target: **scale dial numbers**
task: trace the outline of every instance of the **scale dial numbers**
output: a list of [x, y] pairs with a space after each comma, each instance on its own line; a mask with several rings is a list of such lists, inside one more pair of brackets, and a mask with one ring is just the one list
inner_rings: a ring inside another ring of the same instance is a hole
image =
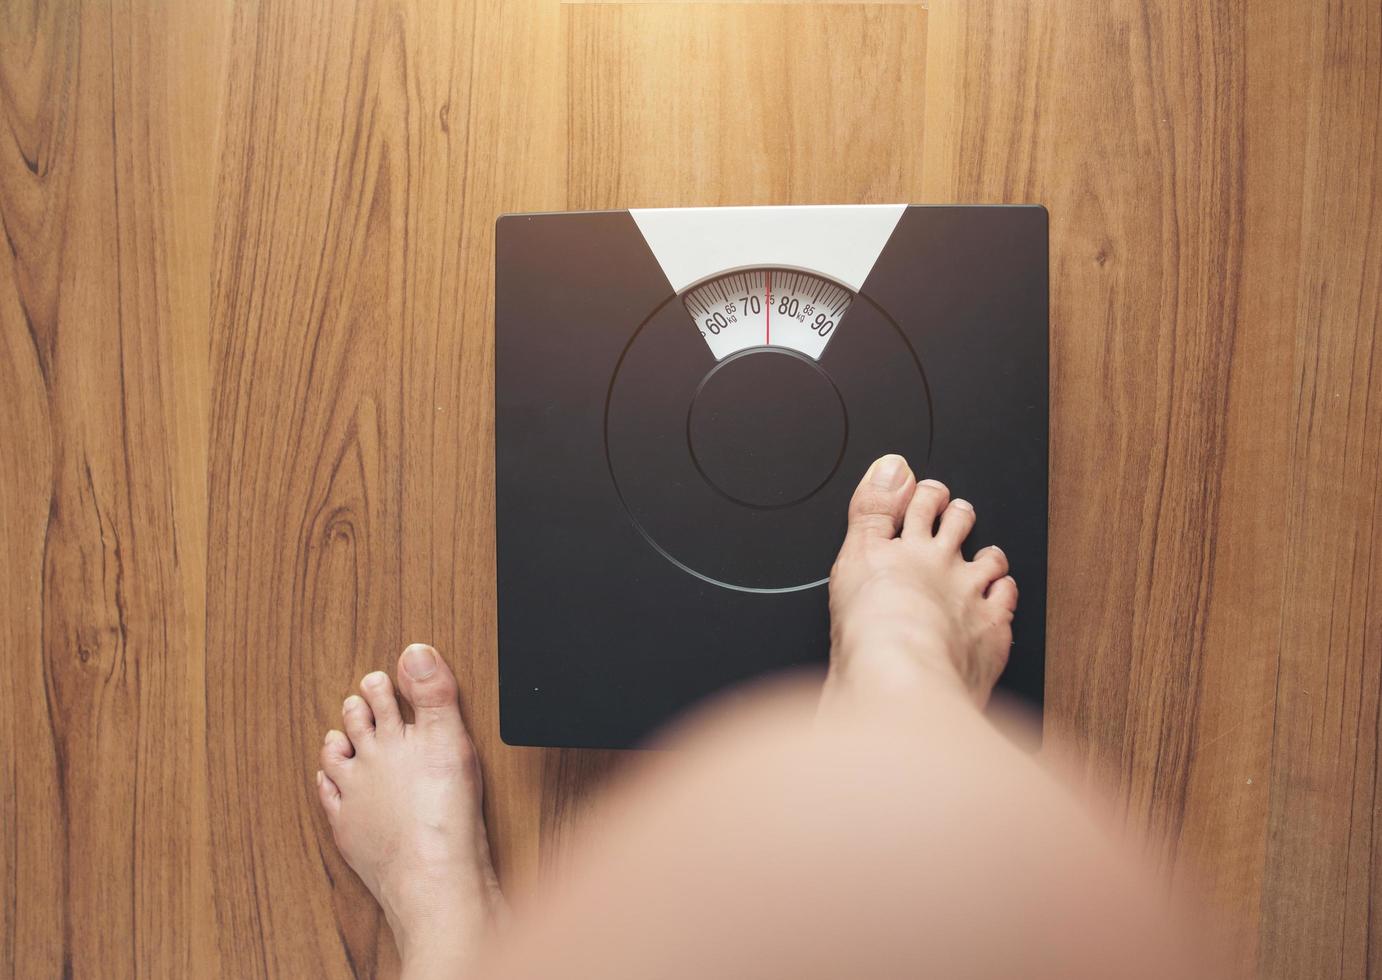
[[723, 275], [704, 282], [688, 291], [682, 301], [717, 361], [749, 347], [788, 347], [813, 359], [818, 359], [836, 332], [854, 296], [839, 284], [810, 273], [783, 269], [754, 269]]

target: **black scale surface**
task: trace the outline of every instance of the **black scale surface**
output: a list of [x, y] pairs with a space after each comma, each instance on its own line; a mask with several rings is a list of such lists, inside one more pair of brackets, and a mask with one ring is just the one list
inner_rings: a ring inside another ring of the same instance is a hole
[[966, 550], [1001, 543], [1021, 590], [1012, 660], [999, 685], [1039, 706], [1044, 666], [1048, 380], [1047, 220], [1042, 207], [908, 207], [819, 361], [781, 347], [750, 348], [716, 361], [627, 211], [504, 216], [497, 225], [496, 318], [496, 465], [501, 731], [509, 744], [618, 747], [634, 745], [686, 706], [735, 682], [783, 668], [823, 664], [828, 651], [826, 578], [843, 536], [846, 502], [870, 462], [886, 452], [901, 452], [921, 476], [932, 476], [975, 504], [979, 519]]

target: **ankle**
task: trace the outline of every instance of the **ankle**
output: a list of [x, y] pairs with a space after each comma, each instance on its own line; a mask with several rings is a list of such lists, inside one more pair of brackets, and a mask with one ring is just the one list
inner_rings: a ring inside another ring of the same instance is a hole
[[[465, 978], [473, 973], [473, 966], [492, 944], [507, 915], [507, 904], [490, 867], [479, 869], [475, 877], [453, 866], [441, 872], [435, 887], [414, 888], [408, 896], [408, 901], [395, 904], [381, 902], [407, 977], [447, 976]], [[421, 883], [417, 875], [413, 884]]]
[[875, 687], [883, 691], [899, 689], [907, 693], [916, 687], [969, 690], [956, 664], [956, 657], [941, 614], [923, 616], [915, 615], [910, 603], [905, 610], [870, 610], [867, 617], [842, 618], [832, 639], [831, 672], [866, 691]]
[[463, 980], [473, 974], [477, 957], [472, 953], [467, 953], [442, 943], [419, 948], [411, 947], [406, 952], [400, 949], [401, 972], [402, 980], [431, 980], [435, 978], [446, 978], [450, 980]]
[[451, 915], [444, 915], [435, 920], [414, 921], [405, 927], [390, 920], [390, 924], [399, 953], [404, 980], [424, 980], [431, 977], [445, 977], [463, 980], [474, 973], [475, 965], [492, 943], [495, 924], [489, 915], [481, 915], [467, 927], [460, 928]]
[[944, 651], [933, 651], [917, 646], [902, 647], [882, 644], [866, 649], [841, 643], [833, 651], [822, 700], [837, 703], [873, 705], [883, 702], [913, 704], [919, 701], [943, 700], [962, 704], [972, 709], [977, 706], [975, 695], [965, 683]]

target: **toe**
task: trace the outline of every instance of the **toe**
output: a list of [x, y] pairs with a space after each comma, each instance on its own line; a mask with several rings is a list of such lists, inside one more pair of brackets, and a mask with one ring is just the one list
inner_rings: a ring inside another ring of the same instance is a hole
[[930, 479], [919, 481], [907, 509], [903, 536], [910, 538], [923, 536], [927, 538], [931, 537], [937, 519], [950, 500], [949, 490], [943, 483]]
[[341, 800], [340, 790], [335, 782], [320, 769], [316, 774], [316, 782], [320, 802], [324, 810], [333, 817], [339, 812]]
[[351, 695], [343, 702], [342, 715], [344, 729], [357, 751], [374, 735], [374, 719], [368, 703], [358, 695]]
[[457, 684], [450, 669], [434, 648], [424, 644], [411, 644], [400, 656], [398, 667], [399, 687], [414, 709], [414, 723], [421, 730], [463, 731], [457, 699]]
[[353, 745], [344, 733], [333, 729], [326, 734], [320, 755], [320, 759], [323, 770], [329, 775], [334, 777], [340, 775], [354, 753]]
[[914, 477], [904, 458], [897, 455], [886, 455], [875, 461], [856, 490], [850, 504], [848, 515], [850, 535], [890, 539], [896, 536], [902, 525], [903, 517], [915, 486]]
[[1015, 611], [1018, 598], [1018, 589], [1015, 581], [1011, 575], [1005, 575], [992, 583], [987, 590], [986, 597], [988, 601], [998, 604], [1009, 612]]
[[403, 723], [393, 686], [387, 674], [382, 671], [374, 671], [364, 677], [361, 682], [360, 688], [373, 716], [376, 734], [387, 737], [399, 734], [403, 731]]
[[943, 546], [957, 551], [973, 527], [976, 519], [974, 508], [969, 502], [961, 499], [954, 499], [941, 515], [940, 524], [934, 539]]
[[980, 584], [980, 590], [987, 589], [989, 585], [1007, 573], [1009, 568], [1008, 561], [1004, 552], [996, 546], [989, 546], [980, 550], [975, 556], [971, 564], [972, 569]]

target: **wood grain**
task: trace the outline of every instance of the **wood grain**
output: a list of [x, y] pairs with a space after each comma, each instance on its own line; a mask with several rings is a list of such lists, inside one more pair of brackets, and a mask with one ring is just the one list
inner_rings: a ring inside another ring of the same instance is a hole
[[[895, 202], [920, 193], [927, 12], [917, 5], [703, 4], [572, 4], [565, 8], [568, 74], [569, 139], [568, 200], [572, 209], [780, 203]], [[857, 70], [861, 52], [867, 52], [872, 71]]]
[[203, 176], [212, 167], [219, 96], [215, 9], [160, 12], [145, 4], [52, 4], [0, 8], [0, 82], [7, 125], [0, 162], [0, 202], [5, 246], [0, 259], [0, 547], [5, 575], [0, 618], [4, 639], [4, 838], [0, 875], [7, 883], [0, 943], [0, 968], [15, 976], [178, 974], [191, 972], [212, 929], [210, 898], [201, 874], [207, 863], [205, 720], [201, 696], [206, 565], [207, 264], [212, 200]]
[[[542, 53], [529, 47], [553, 35], [555, 9], [532, 4], [416, 7], [363, 4], [346, 17], [335, 3], [239, 9], [232, 49], [211, 317], [213, 389], [209, 452], [211, 558], [208, 587], [208, 698], [213, 860], [222, 959], [237, 976], [394, 971], [394, 952], [382, 918], [334, 848], [309, 791], [321, 732], [338, 720], [341, 698], [365, 671], [390, 666], [405, 642], [425, 639], [447, 653], [460, 678], [465, 709], [490, 777], [489, 808], [501, 870], [508, 878], [536, 860], [540, 757], [499, 744], [495, 698], [492, 461], [492, 231], [495, 215], [507, 207], [560, 207], [562, 130], [552, 125]], [[270, 727], [246, 723], [246, 704]], [[523, 131], [496, 137], [520, 119]]]
[[1042, 201], [1052, 211], [1053, 471], [1048, 736], [1068, 739], [1085, 774], [1115, 787], [1124, 821], [1147, 834], [1156, 860], [1208, 892], [1245, 968], [1266, 976], [1359, 976], [1382, 971], [1382, 817], [1376, 800], [1382, 667], [1382, 13], [1374, 3], [1153, 4], [984, 0], [961, 4], [561, 4], [554, 0], [148, 3], [0, 4], [0, 568], [0, 762], [1, 976], [392, 975], [398, 964], [383, 921], [332, 846], [310, 790], [317, 746], [352, 684], [412, 639], [434, 642], [457, 670], [487, 776], [487, 810], [503, 879], [521, 888], [555, 855], [620, 754], [510, 749], [498, 741], [493, 601], [492, 226], [503, 210], [829, 201]]
[[1371, 900], [1380, 885], [1376, 789], [1379, 672], [1382, 668], [1382, 512], [1376, 487], [1382, 467], [1382, 390], [1377, 379], [1382, 213], [1378, 170], [1382, 35], [1375, 3], [1310, 9], [1283, 4], [997, 4], [932, 7], [925, 177], [931, 199], [1044, 200], [1052, 211], [1053, 427], [1048, 731], [1069, 736], [1090, 771], [1114, 783], [1128, 824], [1150, 833], [1158, 859], [1181, 875], [1195, 875], [1219, 907], [1242, 964], [1264, 976], [1359, 976], [1378, 969], [1382, 924]]

